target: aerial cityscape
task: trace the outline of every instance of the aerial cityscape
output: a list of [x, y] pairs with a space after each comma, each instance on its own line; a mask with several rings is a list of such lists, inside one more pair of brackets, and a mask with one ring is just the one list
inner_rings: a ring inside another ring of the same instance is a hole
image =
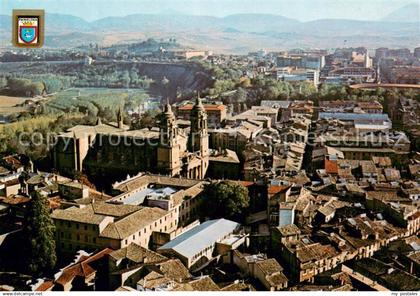
[[[272, 1], [207, 0], [37, 1], [1, 1], [0, 28], [0, 292], [95, 291], [223, 291], [328, 291], [338, 293], [346, 291], [420, 291], [420, 3], [403, 0], [340, 1], [324, 0]], [[31, 15], [25, 10], [21, 18], [14, 19], [18, 9], [41, 9], [43, 14]], [[24, 47], [32, 42], [39, 47]]]

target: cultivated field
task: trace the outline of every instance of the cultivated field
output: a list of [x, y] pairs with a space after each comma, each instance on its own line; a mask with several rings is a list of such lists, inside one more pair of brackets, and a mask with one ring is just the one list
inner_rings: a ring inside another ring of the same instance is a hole
[[28, 98], [16, 97], [0, 95], [0, 107], [13, 107], [16, 105], [21, 104]]
[[46, 104], [44, 110], [48, 113], [65, 112], [65, 113], [77, 111], [77, 110], [83, 113], [90, 110], [93, 114], [97, 114], [99, 110], [103, 110], [107, 108], [114, 111], [118, 110], [118, 108], [124, 106], [125, 103], [130, 101], [134, 104], [137, 104], [147, 98], [148, 96], [146, 91], [139, 89], [120, 89], [98, 88], [73, 88], [57, 93], [51, 97]]
[[16, 106], [22, 104], [28, 98], [16, 97], [15, 97], [0, 95], [0, 115], [7, 115], [19, 113], [26, 111], [28, 109], [25, 107]]

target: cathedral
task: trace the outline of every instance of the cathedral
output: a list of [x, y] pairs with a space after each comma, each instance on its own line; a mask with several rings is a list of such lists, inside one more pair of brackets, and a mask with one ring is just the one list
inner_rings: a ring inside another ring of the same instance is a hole
[[190, 128], [182, 128], [178, 127], [176, 118], [169, 103], [165, 106], [160, 118], [159, 126], [151, 129], [131, 130], [123, 124], [122, 111], [118, 111], [117, 123], [104, 124], [99, 119], [95, 126], [78, 125], [59, 135], [52, 154], [55, 168], [61, 173], [70, 175], [77, 171], [82, 171], [94, 180], [114, 181], [126, 178], [127, 174], [132, 175], [142, 172], [147, 172], [172, 176], [180, 176], [193, 179], [201, 179], [205, 177], [209, 164], [209, 143], [207, 115], [200, 98], [198, 97], [191, 111]]

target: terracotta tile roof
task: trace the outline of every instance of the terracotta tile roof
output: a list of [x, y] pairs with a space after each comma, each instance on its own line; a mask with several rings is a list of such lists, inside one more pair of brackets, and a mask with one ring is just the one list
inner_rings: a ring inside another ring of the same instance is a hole
[[35, 290], [36, 291], [48, 291], [52, 289], [54, 285], [53, 281], [49, 280], [50, 281], [45, 281], [38, 286]]
[[377, 169], [373, 161], [362, 161], [360, 162], [362, 173], [377, 173]]
[[143, 278], [139, 280], [137, 284], [138, 284], [147, 289], [156, 289], [164, 285], [169, 285], [172, 281], [172, 280], [157, 272], [153, 271], [152, 271]]
[[59, 209], [55, 210], [52, 214], [52, 219], [66, 220], [83, 223], [94, 224], [99, 224], [106, 218], [110, 219], [113, 217], [121, 218], [141, 210], [142, 208], [138, 206], [128, 205], [121, 205], [111, 204], [103, 202], [98, 202], [96, 203], [90, 204], [80, 208], [78, 207], [73, 207], [63, 210]]
[[248, 181], [240, 181], [241, 185], [242, 185], [246, 187], [248, 187], [254, 185], [254, 182]]
[[149, 263], [162, 261], [167, 259], [167, 258], [155, 252], [148, 249], [142, 247], [134, 243], [132, 243], [128, 246], [112, 252], [112, 253], [108, 254], [117, 261], [124, 259], [128, 259], [135, 263]]
[[224, 291], [255, 291], [255, 287], [254, 289], [250, 284], [248, 284], [241, 282], [235, 282], [231, 284], [222, 288], [221, 290]]
[[267, 275], [271, 275], [277, 272], [283, 271], [283, 270], [282, 266], [278, 263], [276, 259], [272, 258], [256, 262], [256, 265], [260, 268], [263, 273]]
[[268, 188], [268, 194], [270, 195], [279, 193], [287, 190], [290, 186], [283, 186], [277, 185], [273, 185]]
[[59, 197], [50, 197], [52, 198], [48, 198], [49, 206], [51, 209], [56, 210], [54, 209], [59, 209], [61, 205], [62, 199]]
[[73, 207], [64, 210], [60, 209], [54, 210], [51, 216], [53, 219], [60, 220], [70, 221], [82, 223], [92, 224], [99, 225], [107, 216], [95, 214], [91, 206], [87, 206], [83, 208]]
[[410, 220], [415, 220], [420, 217], [420, 211], [417, 211], [417, 212], [409, 217], [407, 218]]
[[81, 256], [78, 262], [68, 267], [64, 268], [59, 277], [57, 278], [56, 283], [63, 285], [63, 286], [70, 282], [74, 280], [75, 277], [81, 277], [85, 278], [91, 275], [96, 272], [89, 264], [103, 258], [108, 254], [109, 254], [114, 250], [106, 248], [91, 256]]
[[150, 184], [157, 184], [170, 186], [184, 188], [188, 188], [193, 186], [199, 183], [203, 182], [198, 180], [184, 179], [174, 178], [166, 176], [154, 175], [140, 175], [127, 180], [122, 182], [118, 182], [113, 185], [114, 188], [123, 192], [128, 192], [136, 189], [140, 187], [146, 186]]
[[303, 263], [316, 262], [314, 261], [322, 260], [327, 258], [331, 258], [337, 255], [338, 253], [333, 246], [329, 245], [322, 245], [318, 243], [314, 243], [316, 244], [306, 245], [296, 250], [296, 255], [300, 262]]
[[372, 159], [372, 160], [375, 164], [376, 165], [383, 167], [390, 167], [392, 164], [392, 162], [390, 158], [388, 157], [377, 157], [373, 156]]
[[172, 259], [147, 267], [151, 270], [153, 270], [164, 275], [164, 276], [176, 281], [183, 281], [191, 277], [191, 276], [188, 270], [182, 263], [179, 259]]
[[301, 231], [295, 224], [292, 224], [284, 226], [280, 227], [277, 227], [278, 231], [280, 232], [282, 236], [297, 235], [298, 235], [302, 232]]
[[195, 280], [189, 283], [195, 291], [220, 291], [220, 289], [214, 281], [208, 276], [205, 276], [197, 280]]
[[376, 199], [386, 201], [396, 201], [400, 199], [398, 196], [397, 192], [393, 191], [367, 191], [366, 194], [366, 198], [369, 199]]
[[14, 196], [11, 196], [7, 197], [0, 197], [0, 202], [11, 205], [16, 205], [30, 202], [31, 200], [30, 198], [21, 196], [17, 196], [13, 197]]
[[187, 283], [176, 283], [172, 289], [170, 290], [173, 291], [194, 291], [194, 289]]
[[324, 166], [325, 164], [325, 170], [327, 174], [338, 174], [338, 170], [337, 161], [333, 161], [331, 160], [325, 159]]
[[267, 276], [266, 277], [267, 280], [272, 287], [276, 287], [284, 284], [288, 282], [288, 278], [281, 272]]
[[14, 156], [7, 156], [3, 158], [4, 163], [8, 164], [7, 165], [11, 166], [13, 170], [15, 170], [23, 166], [20, 160], [18, 159]]
[[162, 209], [156, 207], [152, 208], [146, 207], [148, 208], [143, 208], [116, 222], [108, 224], [101, 234], [101, 237], [104, 237], [116, 239], [124, 239], [156, 221], [165, 216], [168, 212]]
[[95, 214], [102, 215], [117, 217], [121, 217], [126, 216], [135, 212], [141, 209], [141, 207], [133, 205], [118, 205], [102, 202], [96, 202], [91, 205], [95, 213]]

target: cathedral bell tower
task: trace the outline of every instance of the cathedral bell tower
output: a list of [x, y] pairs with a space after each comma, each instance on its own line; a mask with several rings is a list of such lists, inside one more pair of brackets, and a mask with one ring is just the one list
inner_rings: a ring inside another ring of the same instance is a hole
[[180, 154], [180, 145], [178, 142], [178, 129], [175, 117], [172, 111], [171, 105], [167, 103], [161, 116], [161, 120], [159, 125], [160, 131], [159, 130], [160, 137], [159, 148], [158, 146], [157, 154], [158, 170], [162, 173], [166, 175], [174, 176], [179, 175], [181, 169]]
[[204, 178], [206, 172], [208, 168], [209, 160], [209, 142], [208, 127], [207, 114], [205, 110], [201, 100], [198, 95], [196, 101], [191, 111], [190, 116], [191, 125], [190, 132], [188, 140], [188, 147], [189, 151], [193, 153], [197, 153], [202, 159], [201, 172], [201, 178]]

